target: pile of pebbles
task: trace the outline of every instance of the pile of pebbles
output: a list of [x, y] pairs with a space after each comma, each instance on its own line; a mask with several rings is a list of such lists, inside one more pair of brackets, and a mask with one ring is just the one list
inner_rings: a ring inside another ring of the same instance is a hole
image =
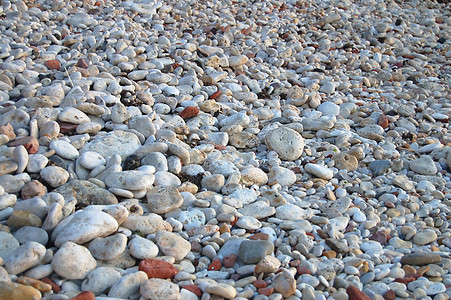
[[450, 127], [451, 105], [451, 11], [444, 1], [323, 0], [201, 1], [150, 0], [104, 1], [2, 0], [0, 16], [0, 299], [265, 299], [343, 300], [350, 299], [448, 299], [451, 294], [451, 140]]

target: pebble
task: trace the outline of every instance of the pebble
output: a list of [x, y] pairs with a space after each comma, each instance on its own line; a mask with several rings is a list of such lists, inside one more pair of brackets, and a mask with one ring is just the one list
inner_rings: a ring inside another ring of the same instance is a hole
[[96, 295], [100, 295], [113, 286], [121, 277], [120, 272], [110, 267], [97, 267], [86, 276], [81, 285], [81, 290], [86, 291], [92, 291]]
[[19, 247], [14, 250], [4, 257], [4, 267], [9, 274], [15, 275], [23, 272], [37, 265], [43, 258], [46, 252], [46, 248], [41, 244], [33, 241], [30, 241], [23, 244]]
[[300, 134], [294, 130], [289, 128], [284, 127], [280, 127], [271, 131], [266, 135], [265, 139], [265, 143], [268, 149], [276, 151], [280, 159], [287, 160], [295, 160], [301, 156], [304, 148], [304, 140]]
[[245, 240], [240, 244], [239, 251], [239, 257], [244, 263], [248, 264], [252, 264], [257, 263], [268, 254], [272, 254], [274, 250], [274, 246], [271, 242], [262, 240]]
[[175, 284], [162, 279], [155, 278], [151, 278], [143, 283], [140, 287], [140, 292], [143, 297], [150, 299], [180, 299], [180, 290], [179, 286]]
[[56, 253], [55, 253], [51, 263], [53, 270], [60, 276], [67, 279], [84, 279], [88, 273], [92, 271], [96, 268], [97, 262], [86, 247], [81, 246], [69, 241], [63, 244]]
[[170, 232], [159, 230], [156, 234], [155, 238], [158, 246], [161, 251], [166, 255], [174, 257], [175, 260], [178, 261], [184, 258], [188, 253], [191, 249], [191, 244], [187, 241], [178, 235]]

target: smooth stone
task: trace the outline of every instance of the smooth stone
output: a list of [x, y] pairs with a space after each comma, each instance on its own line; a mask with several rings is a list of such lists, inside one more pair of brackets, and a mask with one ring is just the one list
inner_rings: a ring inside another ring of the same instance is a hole
[[259, 221], [255, 218], [248, 216], [241, 216], [236, 223], [237, 226], [248, 230], [255, 230], [261, 227], [262, 225], [260, 221]]
[[80, 279], [84, 279], [87, 275], [90, 272], [96, 268], [97, 264], [96, 260], [92, 256], [88, 249], [84, 247], [69, 241], [63, 244], [55, 254], [51, 263], [53, 270], [60, 276], [64, 278], [73, 280]]
[[210, 284], [206, 286], [205, 290], [207, 293], [228, 299], [234, 299], [237, 293], [236, 290], [233, 286], [223, 283], [217, 283], [215, 284]]
[[26, 170], [30, 173], [38, 173], [43, 169], [45, 168], [48, 162], [48, 158], [45, 156], [41, 154], [33, 154], [29, 155], [29, 158]]
[[274, 249], [274, 244], [268, 241], [262, 240], [245, 240], [240, 244], [239, 251], [239, 258], [246, 264], [253, 264], [257, 263], [264, 257], [273, 253]]
[[417, 252], [413, 253], [407, 254], [401, 257], [401, 262], [402, 264], [413, 265], [420, 265], [435, 264], [440, 263], [441, 259], [441, 257], [438, 253], [424, 252]]
[[425, 230], [423, 231], [417, 232], [413, 238], [413, 242], [418, 245], [420, 246], [428, 244], [436, 240], [437, 239], [437, 235], [435, 231], [431, 230]]
[[116, 283], [114, 283], [109, 292], [107, 297], [117, 298], [128, 299], [139, 291], [140, 286], [148, 279], [147, 274], [141, 271], [139, 271], [134, 273], [128, 274], [119, 279]]
[[168, 171], [168, 163], [166, 158], [164, 154], [160, 152], [152, 152], [148, 154], [143, 158], [142, 157], [141, 164], [144, 165], [149, 165], [154, 166], [157, 172], [160, 171]]
[[276, 207], [276, 218], [278, 218], [284, 220], [302, 220], [306, 219], [309, 215], [309, 212], [301, 208], [300, 207], [290, 203], [284, 205]]
[[332, 179], [333, 175], [333, 171], [325, 166], [320, 165], [316, 164], [309, 163], [304, 166], [305, 171], [319, 178], [323, 179], [328, 180]]
[[177, 187], [181, 185], [181, 180], [175, 175], [170, 172], [166, 171], [159, 171], [155, 173], [155, 180], [154, 185], [157, 186], [170, 186]]
[[105, 189], [101, 188], [95, 184], [85, 180], [72, 180], [67, 183], [61, 186], [53, 191], [62, 195], [66, 199], [73, 197], [77, 200], [77, 203], [87, 205], [100, 205], [117, 204], [118, 201], [115, 195]]
[[11, 234], [4, 231], [0, 231], [0, 257], [1, 257], [5, 258], [6, 257], [20, 246], [19, 241]]
[[101, 155], [105, 158], [110, 157], [115, 154], [118, 154], [124, 160], [128, 156], [133, 154], [141, 145], [139, 138], [134, 134], [130, 132], [126, 132], [121, 130], [116, 130], [102, 135], [98, 135], [79, 150], [80, 155], [88, 151], [92, 151], [97, 153]]
[[117, 188], [129, 190], [140, 190], [148, 188], [154, 183], [155, 177], [154, 175], [150, 174], [144, 172], [131, 170], [132, 171], [125, 171], [113, 173], [105, 178], [105, 182], [108, 187], [113, 188]]
[[41, 178], [50, 185], [50, 186], [55, 188], [60, 186], [66, 183], [69, 178], [69, 172], [68, 172], [64, 169], [58, 166], [48, 166], [41, 170], [40, 173]]
[[87, 169], [91, 170], [95, 168], [100, 166], [105, 165], [105, 158], [98, 153], [91, 151], [87, 151], [80, 155], [79, 159], [78, 159], [81, 166]]
[[79, 155], [78, 150], [68, 142], [61, 140], [56, 140], [51, 142], [49, 148], [55, 150], [56, 154], [63, 158], [70, 160], [78, 159]]
[[155, 258], [158, 254], [159, 250], [157, 245], [155, 245], [155, 243], [148, 239], [135, 235], [129, 243], [128, 246], [130, 250], [130, 254], [134, 257], [138, 259], [151, 259]]
[[183, 225], [184, 229], [188, 231], [195, 228], [199, 227], [205, 224], [206, 220], [205, 214], [200, 210], [195, 208], [180, 212], [177, 218], [177, 220], [181, 222]]
[[33, 198], [27, 199], [17, 202], [13, 209], [16, 211], [27, 211], [32, 213], [42, 219], [47, 215], [48, 209], [46, 202], [40, 198], [37, 197]]
[[45, 246], [47, 245], [48, 239], [49, 239], [48, 234], [44, 229], [30, 226], [25, 226], [18, 229], [15, 233], [14, 231], [14, 236], [19, 242], [19, 243], [23, 244], [31, 241], [39, 243]]
[[437, 168], [434, 162], [431, 157], [427, 155], [424, 155], [419, 158], [410, 162], [409, 164], [409, 168], [413, 171], [419, 174], [424, 175], [433, 175], [437, 173]]
[[156, 233], [155, 238], [158, 246], [161, 251], [166, 255], [174, 257], [177, 262], [182, 259], [190, 252], [191, 248], [191, 244], [186, 240], [180, 236], [174, 233], [160, 230]]
[[388, 160], [375, 160], [370, 163], [368, 167], [372, 172], [374, 176], [378, 176], [382, 175], [387, 172], [390, 168], [391, 166], [391, 162]]
[[254, 167], [246, 167], [245, 169], [241, 170], [241, 182], [246, 186], [258, 185], [259, 186], [265, 185], [268, 181], [268, 177], [266, 173], [262, 170], [260, 168]]
[[15, 275], [23, 272], [37, 265], [43, 258], [46, 252], [46, 248], [41, 244], [36, 242], [27, 242], [8, 254], [4, 259], [4, 267], [8, 272], [10, 274]]
[[358, 161], [356, 157], [352, 155], [345, 153], [341, 153], [334, 155], [333, 158], [335, 162], [335, 167], [340, 170], [344, 169], [350, 171], [356, 171], [358, 168]]
[[302, 154], [304, 147], [304, 139], [299, 133], [292, 129], [285, 127], [280, 127], [273, 130], [268, 133], [265, 138], [265, 144], [269, 150], [274, 150], [278, 154], [280, 159], [292, 161], [298, 159]]
[[[13, 154], [15, 162], [17, 162], [17, 170], [15, 170], [17, 174], [23, 173], [28, 164], [29, 159], [29, 155], [26, 149], [23, 145], [18, 145], [20, 146], [15, 147]], [[1, 166], [0, 168], [0, 174], [4, 173], [1, 170]], [[9, 173], [11, 172], [6, 172]]]
[[101, 211], [91, 210], [86, 210], [82, 211], [78, 211], [62, 222], [59, 223], [52, 234], [52, 239], [57, 247], [61, 247], [65, 243], [70, 241], [79, 244], [84, 244], [98, 237], [103, 237], [115, 232], [118, 228], [118, 222], [110, 215]]
[[2, 210], [9, 207], [12, 208], [17, 202], [17, 196], [13, 194], [5, 194], [1, 196], [0, 197], [0, 210]]
[[14, 176], [9, 174], [5, 174], [5, 175], [0, 176], [0, 186], [2, 186], [7, 193], [18, 193], [29, 180], [29, 177], [27, 181], [23, 176], [16, 175]]
[[329, 101], [321, 103], [317, 108], [317, 111], [319, 111], [325, 116], [333, 115], [338, 116], [340, 112], [340, 107], [336, 104], [332, 102]]
[[271, 206], [265, 201], [257, 201], [255, 202], [247, 205], [242, 208], [238, 209], [238, 212], [244, 215], [245, 216], [250, 216], [257, 219], [261, 219], [274, 215], [276, 212], [276, 208], [275, 208]]
[[119, 233], [114, 235], [108, 236], [104, 238], [98, 237], [91, 241], [88, 248], [94, 258], [102, 260], [110, 260], [115, 258], [122, 253], [125, 249], [127, 245], [127, 236], [121, 233]]
[[142, 283], [140, 287], [140, 291], [141, 295], [147, 299], [160, 299], [175, 300], [180, 299], [180, 289], [178, 285], [169, 281], [162, 279], [156, 278], [152, 278]]
[[272, 166], [268, 175], [268, 182], [271, 183], [277, 183], [284, 187], [293, 185], [296, 181], [296, 174], [291, 170], [283, 167], [277, 166], [273, 167]]
[[29, 226], [40, 227], [42, 226], [42, 222], [41, 218], [30, 212], [26, 211], [13, 211], [13, 212], [9, 217], [7, 223], [7, 225], [13, 229], [14, 230], [24, 226]]
[[19, 166], [17, 162], [9, 160], [5, 160], [0, 162], [0, 176], [3, 175], [12, 173], [16, 171], [17, 171]]
[[65, 107], [63, 111], [59, 113], [58, 118], [61, 121], [74, 124], [80, 124], [85, 123], [90, 121], [89, 117], [83, 112], [73, 107]]
[[162, 214], [170, 211], [179, 207], [183, 204], [183, 198], [179, 191], [175, 187], [171, 186], [160, 186], [149, 189], [146, 195], [147, 200], [149, 208], [152, 213]]
[[84, 280], [81, 285], [81, 291], [92, 291], [96, 295], [100, 295], [113, 286], [121, 277], [120, 272], [110, 267], [98, 267], [92, 271], [88, 274]]
[[40, 300], [42, 296], [40, 291], [30, 286], [25, 285], [17, 283], [11, 282], [0, 281], [0, 299], [27, 299]]

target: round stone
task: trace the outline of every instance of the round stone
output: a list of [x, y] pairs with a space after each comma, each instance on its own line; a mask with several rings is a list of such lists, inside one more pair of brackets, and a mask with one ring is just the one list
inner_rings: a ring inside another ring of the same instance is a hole
[[88, 249], [82, 246], [80, 246], [72, 242], [65, 242], [61, 247], [55, 254], [51, 264], [54, 271], [60, 276], [67, 279], [77, 280], [78, 279], [84, 279], [88, 273], [95, 269], [97, 264], [95, 259], [92, 256]]
[[180, 298], [180, 289], [178, 285], [163, 279], [155, 278], [151, 278], [143, 283], [140, 288], [140, 292], [142, 296], [148, 299], [160, 299], [175, 300]]
[[13, 275], [21, 273], [37, 265], [43, 258], [46, 252], [46, 248], [42, 244], [35, 242], [29, 241], [31, 242], [27, 242], [8, 254], [4, 259], [4, 267], [8, 272], [8, 273]]
[[157, 246], [155, 243], [148, 239], [135, 235], [129, 243], [130, 254], [134, 257], [140, 259], [150, 259], [155, 258], [158, 254], [159, 250]]
[[98, 267], [90, 272], [82, 283], [81, 288], [82, 291], [92, 291], [95, 295], [99, 295], [103, 293], [108, 289], [112, 287], [114, 283], [115, 283], [121, 278], [121, 274], [118, 271], [111, 267]]
[[274, 151], [278, 154], [280, 159], [285, 160], [290, 160], [290, 161], [298, 159], [302, 154], [304, 147], [304, 140], [300, 134], [292, 129], [285, 127], [280, 127], [273, 130], [268, 133], [265, 138], [265, 143], [268, 149]]

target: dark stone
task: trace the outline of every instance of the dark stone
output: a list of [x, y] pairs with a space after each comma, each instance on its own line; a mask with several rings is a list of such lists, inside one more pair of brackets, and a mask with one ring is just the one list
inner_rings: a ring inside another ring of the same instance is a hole
[[374, 176], [378, 176], [382, 175], [389, 170], [391, 166], [391, 162], [388, 160], [374, 160], [376, 161], [372, 161], [369, 165], [369, 168], [372, 172]]
[[122, 168], [124, 171], [127, 170], [132, 170], [136, 169], [140, 166], [141, 160], [138, 155], [133, 154], [129, 156], [124, 160]]
[[243, 263], [248, 264], [253, 264], [257, 263], [264, 257], [273, 253], [274, 251], [274, 246], [271, 242], [263, 240], [245, 240], [240, 244], [239, 253], [239, 257]]

